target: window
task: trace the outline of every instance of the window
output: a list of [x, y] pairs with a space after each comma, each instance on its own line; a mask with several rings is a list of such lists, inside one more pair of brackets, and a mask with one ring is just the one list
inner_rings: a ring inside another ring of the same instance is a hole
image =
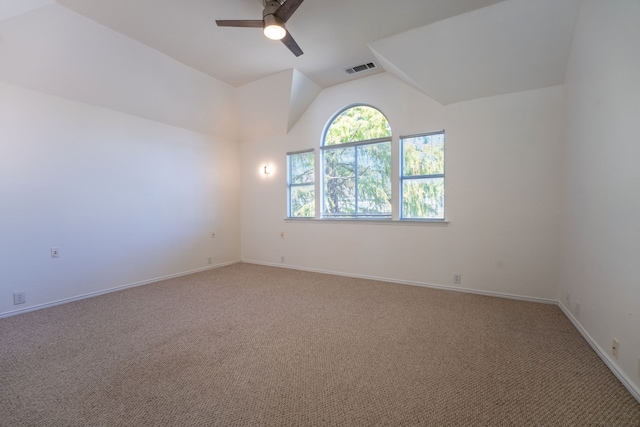
[[419, 135], [400, 137], [402, 155], [400, 184], [401, 188], [401, 219], [444, 219], [444, 131], [440, 131]]
[[391, 132], [389, 124], [384, 115], [373, 107], [360, 105], [348, 108], [337, 114], [326, 129], [324, 136], [322, 150], [323, 180], [323, 194], [322, 217], [391, 217]]
[[315, 217], [315, 207], [314, 152], [312, 150], [303, 152], [289, 153], [287, 155], [288, 181], [288, 217], [292, 218], [311, 217]]

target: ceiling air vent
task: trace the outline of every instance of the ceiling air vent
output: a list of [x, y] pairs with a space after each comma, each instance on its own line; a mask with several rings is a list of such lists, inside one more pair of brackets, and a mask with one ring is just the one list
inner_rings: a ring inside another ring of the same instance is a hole
[[374, 63], [370, 62], [370, 63], [359, 65], [345, 70], [347, 74], [352, 74], [364, 71], [371, 69], [376, 68], [376, 65]]

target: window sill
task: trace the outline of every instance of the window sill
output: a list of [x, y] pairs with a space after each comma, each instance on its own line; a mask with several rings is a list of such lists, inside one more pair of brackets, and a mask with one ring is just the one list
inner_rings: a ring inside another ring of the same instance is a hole
[[447, 226], [450, 222], [446, 220], [416, 219], [400, 219], [352, 218], [284, 218], [285, 222], [289, 222], [294, 223], [298, 222], [303, 223], [330, 223], [353, 224], [386, 225], [411, 226]]

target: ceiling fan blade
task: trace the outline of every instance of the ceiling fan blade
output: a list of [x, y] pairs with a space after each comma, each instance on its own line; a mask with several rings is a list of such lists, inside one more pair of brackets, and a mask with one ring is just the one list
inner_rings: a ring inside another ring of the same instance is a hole
[[283, 21], [286, 22], [292, 15], [304, 0], [286, 0], [283, 5], [278, 8], [274, 14], [275, 16], [279, 18]]
[[293, 54], [297, 57], [298, 57], [304, 53], [288, 31], [287, 32], [285, 36], [282, 40], [281, 40], [283, 44], [285, 44]]
[[263, 28], [263, 20], [216, 20], [217, 26], [228, 27], [248, 27]]

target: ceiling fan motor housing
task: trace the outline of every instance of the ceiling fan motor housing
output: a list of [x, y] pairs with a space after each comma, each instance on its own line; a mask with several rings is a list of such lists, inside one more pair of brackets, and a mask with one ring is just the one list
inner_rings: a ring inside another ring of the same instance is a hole
[[267, 0], [269, 1], [265, 1], [265, 5], [263, 13], [263, 18], [265, 18], [269, 15], [273, 15], [281, 5], [281, 2], [276, 0]]
[[285, 24], [283, 20], [274, 13], [281, 7], [280, 1], [274, 0], [265, 2], [265, 8], [263, 12], [263, 27], [265, 35], [269, 38], [275, 40], [281, 40], [286, 35]]

